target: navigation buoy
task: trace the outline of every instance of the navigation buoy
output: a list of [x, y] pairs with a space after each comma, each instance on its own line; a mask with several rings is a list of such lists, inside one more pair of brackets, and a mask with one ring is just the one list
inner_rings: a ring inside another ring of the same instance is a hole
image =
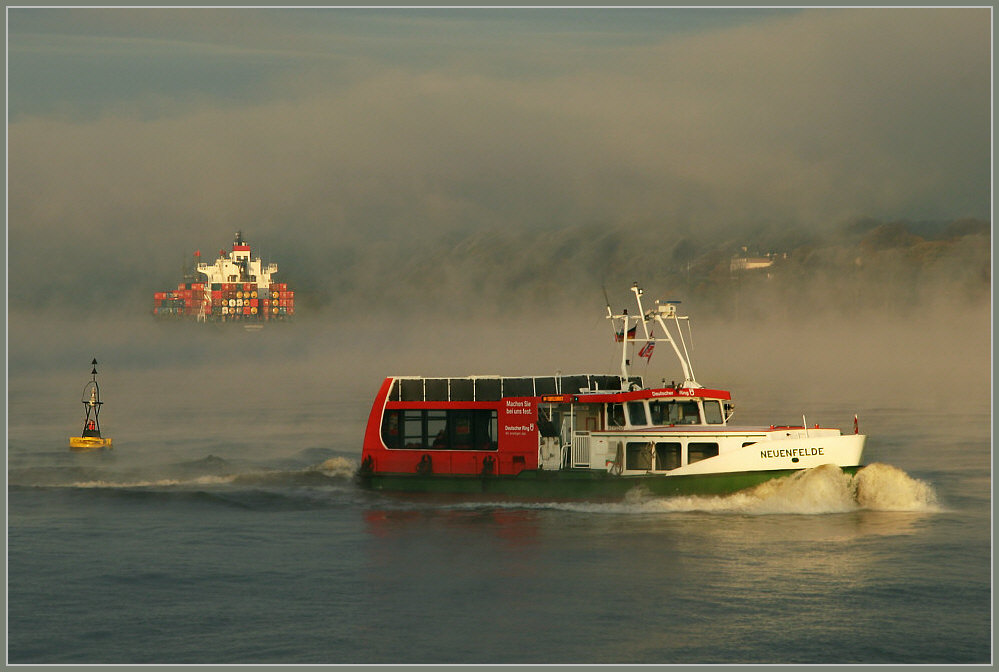
[[100, 408], [103, 403], [100, 399], [100, 393], [97, 381], [97, 361], [95, 357], [92, 362], [92, 379], [84, 387], [82, 401], [85, 407], [85, 417], [82, 436], [70, 437], [69, 442], [70, 449], [77, 452], [81, 452], [112, 448], [112, 439], [101, 437], [99, 421], [99, 414]]

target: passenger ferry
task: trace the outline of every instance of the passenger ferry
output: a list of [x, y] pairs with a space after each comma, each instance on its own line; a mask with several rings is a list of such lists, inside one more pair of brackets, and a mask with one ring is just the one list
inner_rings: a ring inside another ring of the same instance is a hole
[[[676, 301], [659, 301], [647, 312], [642, 305], [643, 290], [636, 283], [632, 288], [639, 311], [633, 315], [606, 310], [622, 348], [620, 375], [590, 374], [520, 377], [479, 376], [459, 377], [387, 377], [380, 386], [369, 415], [358, 478], [363, 487], [386, 491], [484, 493], [548, 499], [619, 499], [638, 486], [653, 495], [717, 494], [733, 492], [810, 468], [832, 464], [850, 474], [858, 471], [866, 437], [858, 432], [856, 415], [852, 435], [835, 428], [799, 426], [746, 426], [732, 423], [734, 408], [729, 391], [704, 387], [695, 380], [681, 323], [689, 318], [678, 314]], [[644, 341], [639, 357], [650, 357], [655, 344], [665, 342], [679, 360], [683, 382], [646, 389], [640, 376], [630, 376], [628, 351]]]

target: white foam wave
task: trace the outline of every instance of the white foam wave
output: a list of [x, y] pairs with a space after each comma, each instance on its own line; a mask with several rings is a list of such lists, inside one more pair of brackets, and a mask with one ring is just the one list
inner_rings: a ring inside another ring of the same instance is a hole
[[320, 464], [310, 467], [309, 471], [317, 471], [329, 476], [352, 476], [357, 468], [355, 461], [348, 458], [340, 457], [334, 457], [326, 460]]
[[[554, 502], [528, 504], [528, 508], [549, 509], [602, 514], [648, 514], [698, 512], [760, 515], [771, 514], [802, 514], [807, 515], [839, 513], [863, 510], [883, 511], [931, 512], [940, 510], [936, 494], [929, 484], [913, 478], [900, 469], [886, 464], [875, 463], [862, 468], [853, 477], [832, 464], [798, 472], [790, 476], [765, 482], [753, 488], [727, 495], [658, 497], [636, 487], [622, 502], [605, 503], [589, 502]], [[526, 506], [510, 503], [491, 503], [490, 506]]]
[[874, 463], [860, 470], [854, 478], [854, 486], [858, 505], [866, 509], [884, 511], [940, 511], [940, 506], [936, 493], [930, 484], [910, 476], [902, 470], [890, 465], [879, 463]]
[[171, 487], [197, 485], [216, 485], [232, 483], [238, 476], [233, 474], [225, 476], [204, 476], [188, 479], [166, 479], [131, 481], [118, 481], [100, 480], [84, 481], [71, 483], [66, 487], [85, 488], [140, 488]]
[[356, 470], [355, 462], [345, 457], [334, 457], [298, 472], [255, 471], [222, 475], [207, 475], [185, 478], [170, 478], [134, 480], [115, 480], [111, 478], [71, 482], [62, 486], [73, 488], [109, 489], [176, 487], [228, 485], [255, 479], [279, 478], [283, 475], [290, 476], [306, 473], [317, 472], [330, 477], [351, 476]]

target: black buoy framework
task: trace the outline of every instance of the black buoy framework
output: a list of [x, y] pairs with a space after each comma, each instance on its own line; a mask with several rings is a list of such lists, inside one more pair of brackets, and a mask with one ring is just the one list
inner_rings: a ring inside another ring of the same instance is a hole
[[85, 408], [85, 416], [83, 430], [81, 436], [69, 437], [69, 444], [70, 449], [78, 452], [112, 448], [112, 439], [102, 437], [99, 421], [100, 410], [103, 403], [100, 397], [100, 390], [97, 380], [97, 361], [95, 357], [92, 361], [92, 379], [85, 385], [81, 400]]
[[82, 401], [85, 406], [86, 414], [82, 436], [99, 438], [101, 437], [99, 421], [99, 415], [101, 404], [99, 386], [97, 382], [97, 361], [95, 357], [92, 361], [92, 380], [86, 384], [83, 392]]

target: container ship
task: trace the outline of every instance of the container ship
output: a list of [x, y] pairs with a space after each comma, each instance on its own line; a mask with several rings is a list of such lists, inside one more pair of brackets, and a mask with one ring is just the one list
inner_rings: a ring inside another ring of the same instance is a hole
[[230, 252], [221, 249], [214, 263], [202, 263], [200, 251], [194, 253], [194, 264], [185, 271], [183, 281], [173, 290], [154, 293], [153, 315], [160, 320], [186, 320], [222, 323], [228, 322], [239, 323], [251, 328], [269, 322], [288, 321], [295, 313], [294, 292], [286, 283], [272, 282], [272, 277], [279, 269], [275, 263], [264, 264], [260, 258], [251, 257], [251, 246], [243, 240], [242, 232], [237, 232]]

